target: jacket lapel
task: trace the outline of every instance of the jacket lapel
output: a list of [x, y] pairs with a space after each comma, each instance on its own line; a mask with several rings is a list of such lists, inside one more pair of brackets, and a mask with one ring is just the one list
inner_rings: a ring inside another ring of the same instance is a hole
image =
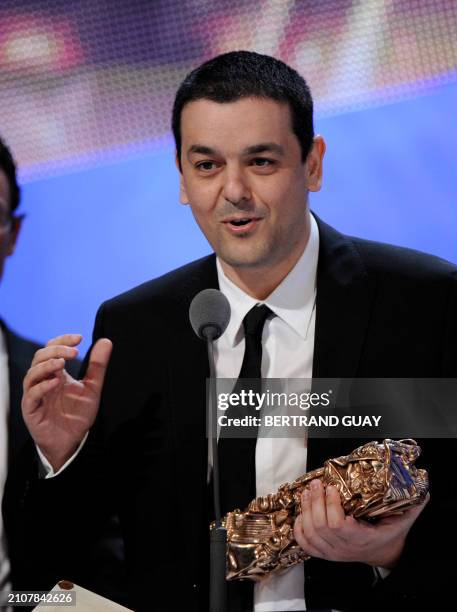
[[[371, 314], [375, 290], [375, 281], [368, 273], [362, 260], [353, 242], [347, 237], [339, 233], [316, 217], [319, 229], [320, 243], [317, 277], [316, 322], [313, 367], [313, 379], [326, 378], [352, 378], [356, 376]], [[320, 466], [329, 456], [340, 456], [345, 445], [344, 440], [334, 439], [315, 439], [308, 446], [308, 464], [310, 469]]]
[[173, 297], [176, 307], [173, 355], [174, 363], [170, 373], [174, 378], [171, 386], [172, 390], [173, 428], [175, 437], [177, 480], [179, 484], [178, 495], [183, 504], [187, 506], [186, 518], [188, 522], [186, 529], [186, 546], [195, 571], [199, 574], [194, 577], [195, 583], [201, 585], [204, 580], [209, 544], [206, 545], [209, 533], [207, 514], [207, 476], [208, 444], [206, 434], [206, 380], [209, 375], [209, 367], [206, 343], [197, 337], [189, 323], [189, 307], [192, 300], [200, 291], [209, 288], [219, 288], [214, 254], [196, 263], [185, 282], [178, 286]]
[[[217, 272], [215, 262], [215, 256], [211, 256], [199, 262], [184, 283], [177, 287], [176, 293], [173, 297], [177, 306], [174, 339], [175, 344], [173, 354], [175, 362], [172, 371], [172, 375], [178, 375], [173, 385], [174, 403], [176, 407], [176, 415], [180, 415], [175, 427], [182, 437], [182, 442], [188, 440], [190, 430], [196, 437], [194, 441], [198, 439], [202, 440], [206, 438], [206, 379], [209, 375], [209, 365], [208, 361], [206, 343], [196, 336], [189, 321], [189, 307], [194, 297], [201, 291], [208, 288], [218, 288]], [[186, 462], [189, 458], [183, 458]]]

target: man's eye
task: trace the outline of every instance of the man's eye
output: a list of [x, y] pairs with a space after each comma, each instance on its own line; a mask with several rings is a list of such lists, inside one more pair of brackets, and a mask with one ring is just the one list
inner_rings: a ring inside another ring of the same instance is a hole
[[262, 167], [266, 167], [270, 166], [274, 164], [274, 161], [270, 159], [266, 158], [256, 158], [252, 160], [252, 161], [255, 166]]
[[200, 170], [206, 171], [213, 170], [215, 167], [215, 163], [210, 161], [204, 161], [197, 164], [196, 163], [196, 168]]

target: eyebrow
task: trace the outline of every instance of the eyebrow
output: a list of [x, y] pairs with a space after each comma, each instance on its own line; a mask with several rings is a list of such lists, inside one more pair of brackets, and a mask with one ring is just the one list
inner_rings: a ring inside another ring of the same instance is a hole
[[[279, 144], [272, 142], [264, 142], [266, 143], [261, 143], [247, 147], [242, 151], [242, 155], [250, 155], [268, 152], [272, 152], [284, 156], [284, 148]], [[188, 157], [193, 153], [207, 155], [221, 155], [218, 150], [204, 145], [194, 144], [188, 150]]]
[[204, 145], [194, 144], [188, 150], [188, 156], [193, 153], [201, 154], [206, 155], [215, 155], [219, 154], [217, 150]]
[[285, 152], [284, 153], [284, 148], [280, 145], [276, 143], [272, 142], [261, 143], [248, 147], [243, 150], [243, 154], [248, 155], [257, 154], [267, 152], [273, 152], [283, 156]]

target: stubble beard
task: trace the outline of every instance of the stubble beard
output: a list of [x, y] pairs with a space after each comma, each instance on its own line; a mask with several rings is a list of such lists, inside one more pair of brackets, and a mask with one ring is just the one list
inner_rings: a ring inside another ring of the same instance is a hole
[[272, 266], [282, 259], [283, 251], [280, 247], [282, 243], [282, 237], [280, 234], [270, 238], [268, 242], [259, 240], [254, 244], [249, 245], [243, 243], [253, 239], [253, 237], [241, 234], [235, 238], [236, 242], [234, 245], [221, 242], [218, 249], [215, 249], [218, 257], [228, 265], [234, 268], [241, 269], [260, 269]]

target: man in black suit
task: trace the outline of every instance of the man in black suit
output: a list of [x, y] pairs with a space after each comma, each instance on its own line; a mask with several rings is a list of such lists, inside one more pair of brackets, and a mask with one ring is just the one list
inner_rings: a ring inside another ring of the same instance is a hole
[[[3, 498], [4, 485], [8, 470], [12, 468], [18, 451], [30, 437], [21, 415], [22, 382], [35, 353], [39, 349], [38, 345], [15, 334], [4, 322], [0, 320], [0, 371], [1, 385], [0, 412], [1, 416], [0, 437], [1, 456], [0, 461], [0, 497]], [[15, 214], [21, 197], [16, 175], [16, 167], [10, 151], [4, 142], [0, 139], [0, 279], [3, 274], [5, 261], [14, 251], [22, 220], [22, 216]], [[3, 533], [3, 524], [1, 521], [0, 576], [0, 588], [9, 584], [8, 535]]]
[[[46, 530], [65, 534], [64, 547], [56, 548], [48, 569], [55, 576], [77, 577], [86, 541], [97, 531], [97, 520], [114, 504], [118, 509], [123, 529], [131, 591], [130, 605], [139, 610], [206, 610], [208, 563], [207, 448], [205, 436], [205, 380], [208, 375], [206, 349], [187, 323], [190, 300], [203, 288], [219, 287], [228, 295], [238, 325], [217, 345], [217, 376], [240, 370], [244, 337], [241, 322], [249, 307], [262, 303], [271, 309], [264, 326], [262, 375], [334, 377], [448, 377], [457, 375], [456, 341], [457, 272], [455, 266], [424, 254], [343, 236], [309, 213], [308, 192], [320, 190], [325, 143], [313, 131], [311, 98], [304, 79], [280, 61], [253, 53], [236, 52], [217, 57], [189, 74], [176, 95], [173, 117], [182, 202], [190, 205], [197, 222], [216, 254], [192, 263], [103, 304], [97, 315], [93, 345], [82, 381], [74, 381], [64, 370], [64, 362], [77, 354], [78, 335], [58, 336], [36, 355], [25, 380], [24, 416], [46, 466], [46, 478], [38, 478], [37, 460], [24, 455], [22, 466], [11, 483], [6, 518], [17, 535], [17, 563], [22, 544], [37, 522]], [[242, 593], [231, 601], [231, 610], [376, 609], [405, 609], [423, 593], [432, 598], [449, 582], [450, 567], [438, 538], [456, 539], [445, 518], [456, 502], [437, 466], [431, 469], [434, 485], [431, 503], [371, 526], [343, 517], [338, 492], [315, 485], [295, 525], [296, 540], [313, 557], [289, 584], [285, 574], [270, 594], [262, 587]], [[290, 446], [297, 469], [304, 456], [307, 470], [354, 447], [349, 441], [309, 440], [305, 450]], [[256, 451], [257, 491], [275, 480], [265, 476], [268, 453]], [[442, 443], [439, 456], [427, 453], [427, 467], [449, 457], [448, 444]], [[423, 571], [433, 572], [433, 581], [416, 580]], [[426, 529], [435, 519], [436, 537], [426, 536]], [[81, 490], [95, 500], [91, 505], [82, 502]], [[228, 482], [236, 480], [240, 474], [229, 474]], [[166, 588], [171, 577], [177, 589]]]

